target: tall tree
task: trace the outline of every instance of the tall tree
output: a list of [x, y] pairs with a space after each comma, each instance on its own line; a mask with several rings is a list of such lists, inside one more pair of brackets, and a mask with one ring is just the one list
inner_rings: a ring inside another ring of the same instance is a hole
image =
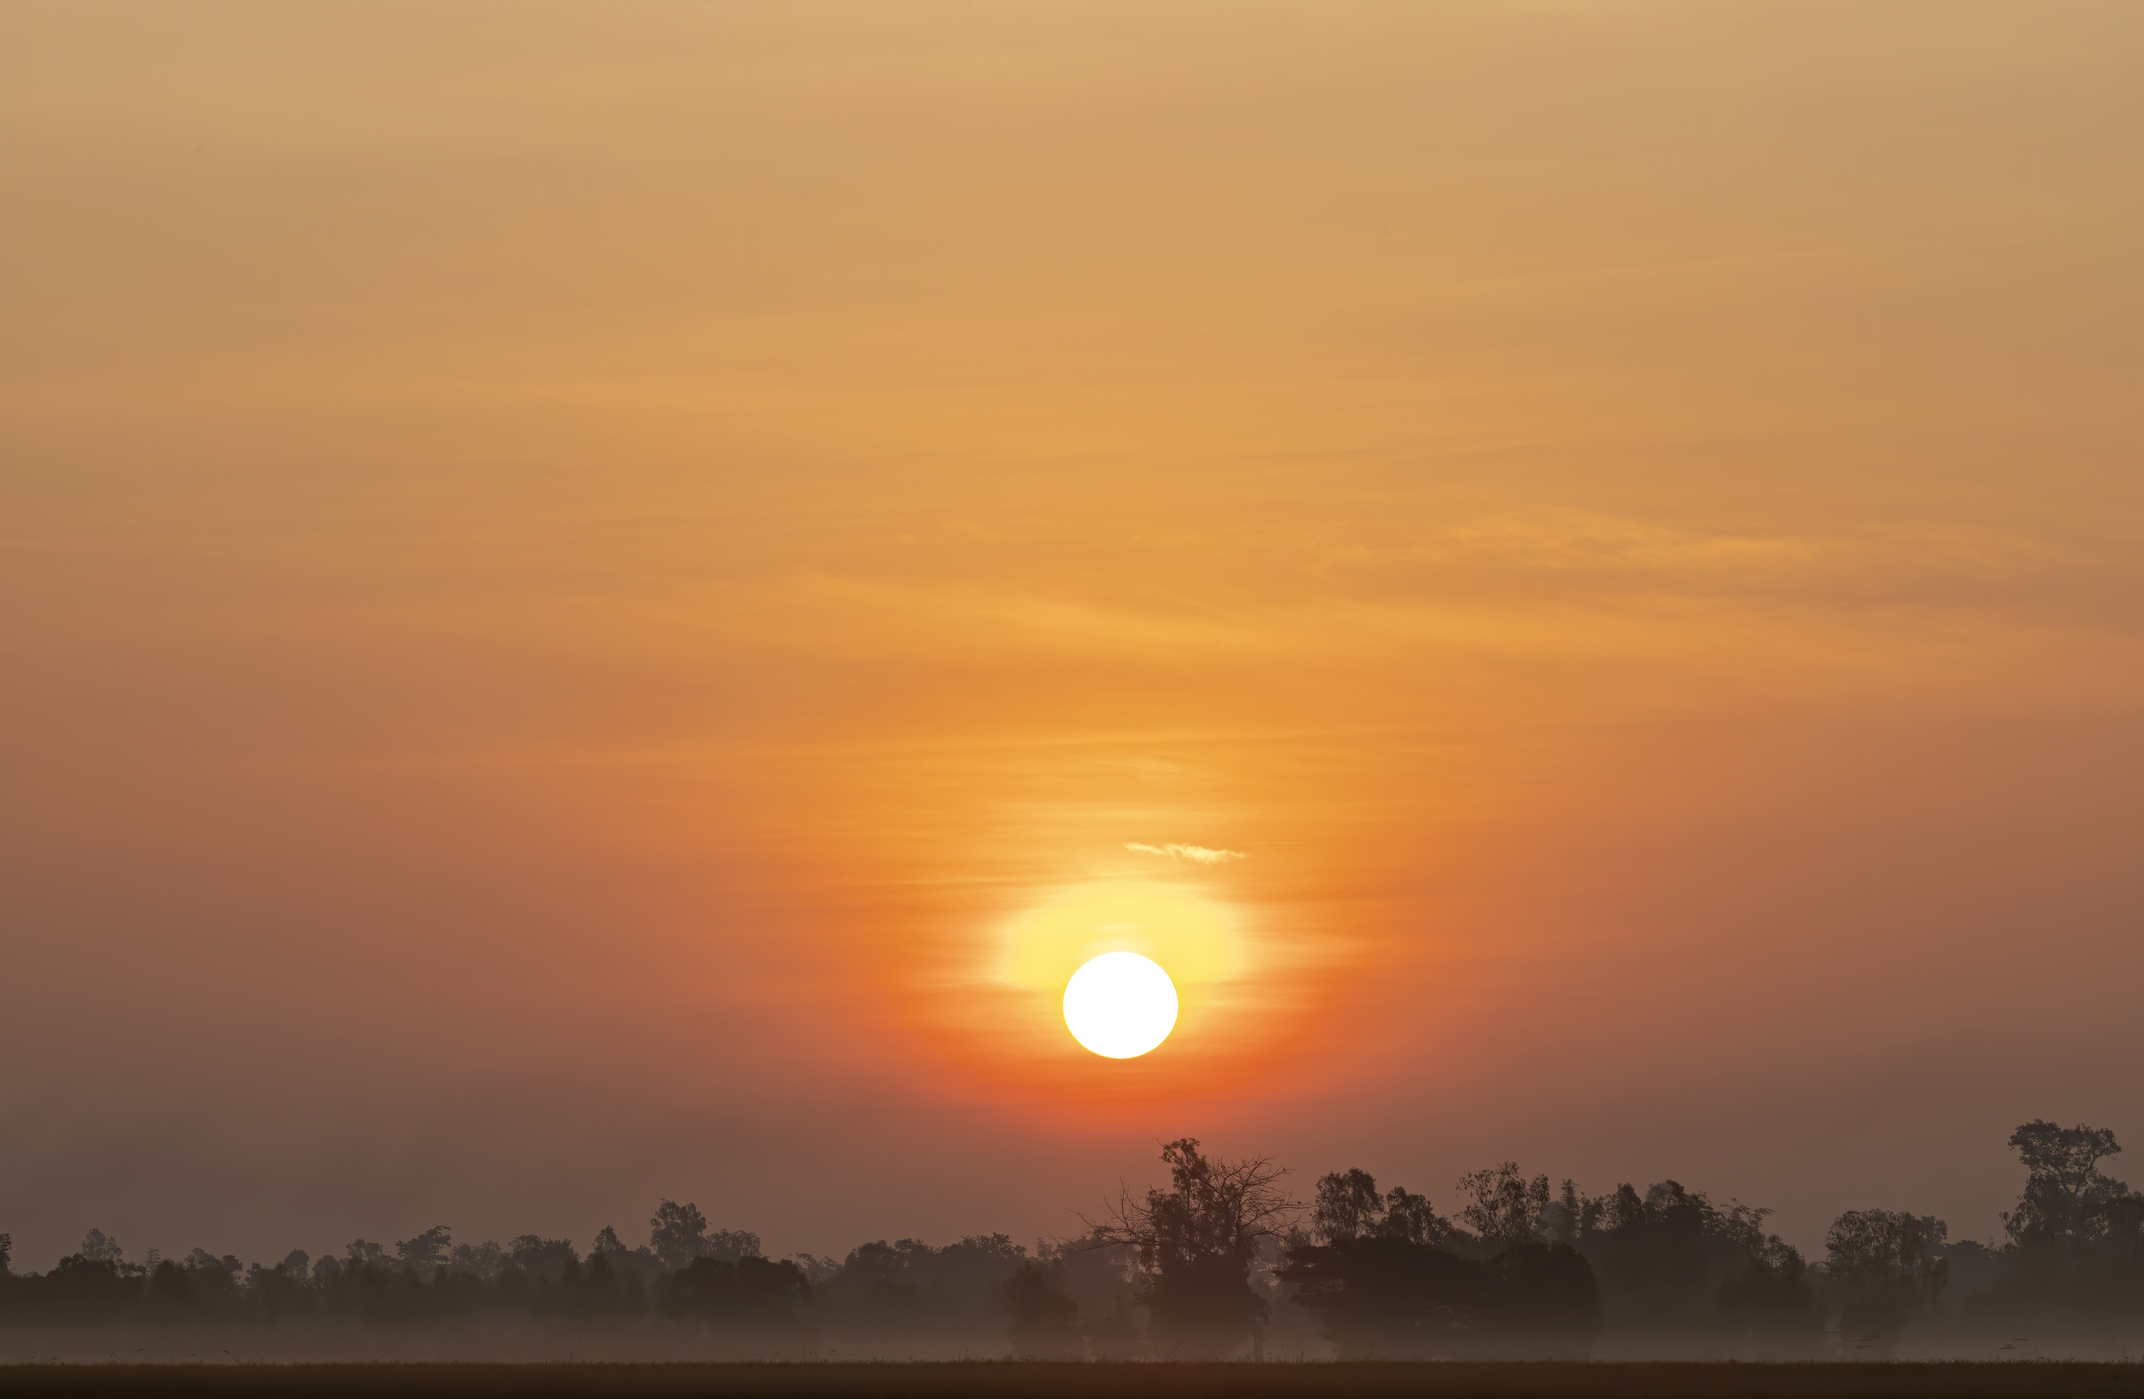
[[1493, 1167], [1469, 1173], [1458, 1182], [1457, 1189], [1466, 1200], [1459, 1217], [1487, 1243], [1506, 1247], [1537, 1239], [1542, 1228], [1543, 1215], [1551, 1203], [1549, 1179], [1544, 1173], [1530, 1180], [1522, 1175], [1515, 1161], [1505, 1161]]
[[2107, 1234], [2113, 1226], [2106, 1205], [2131, 1194], [2129, 1187], [2101, 1172], [2098, 1163], [2121, 1152], [2113, 1131], [2081, 1125], [2064, 1129], [2049, 1121], [2036, 1119], [2015, 1129], [2008, 1143], [2019, 1155], [2029, 1174], [2017, 1208], [2002, 1215], [2011, 1242], [2027, 1247], [2055, 1242], [2091, 1242]]
[[78, 1254], [91, 1263], [120, 1262], [124, 1252], [118, 1242], [97, 1228], [90, 1228], [83, 1241]]
[[2082, 1124], [2066, 1128], [2038, 1118], [2019, 1127], [2009, 1138], [2028, 1174], [2016, 1208], [2003, 1216], [2010, 1243], [2005, 1251], [2011, 1291], [2036, 1314], [2035, 1334], [2044, 1337], [2049, 1329], [2067, 1330], [2077, 1337], [2122, 1337], [2144, 1306], [2144, 1199], [2101, 1169], [2101, 1163], [2122, 1150], [2112, 1131]]
[[664, 1198], [650, 1221], [650, 1247], [661, 1267], [668, 1271], [679, 1270], [706, 1252], [707, 1219], [694, 1203], [680, 1204]]
[[1373, 1176], [1359, 1167], [1342, 1172], [1332, 1172], [1320, 1178], [1316, 1185], [1311, 1231], [1318, 1244], [1328, 1244], [1376, 1232], [1383, 1221], [1385, 1206]]
[[1358, 1238], [1386, 1238], [1444, 1246], [1452, 1242], [1459, 1232], [1432, 1208], [1426, 1197], [1396, 1186], [1381, 1197], [1374, 1176], [1358, 1167], [1327, 1174], [1317, 1182], [1313, 1206], [1311, 1234], [1316, 1243], [1328, 1245]]
[[[760, 1237], [748, 1231], [728, 1230], [709, 1231], [707, 1219], [694, 1203], [679, 1204], [666, 1199], [661, 1201], [650, 1223], [650, 1249], [663, 1270], [672, 1271], [682, 1268], [696, 1258], [709, 1257], [730, 1261], [762, 1256]], [[611, 1251], [601, 1246], [598, 1251]]]
[[416, 1269], [420, 1276], [428, 1276], [435, 1270], [449, 1261], [452, 1248], [451, 1231], [448, 1226], [439, 1225], [422, 1232], [411, 1239], [398, 1242], [395, 1246], [397, 1257], [405, 1266]]
[[1164, 1145], [1161, 1158], [1170, 1167], [1171, 1187], [1150, 1189], [1142, 1199], [1123, 1192], [1090, 1237], [1098, 1244], [1127, 1244], [1137, 1248], [1156, 1339], [1173, 1354], [1222, 1355], [1249, 1341], [1255, 1354], [1262, 1354], [1267, 1304], [1249, 1286], [1250, 1271], [1264, 1240], [1280, 1238], [1280, 1226], [1300, 1208], [1279, 1183], [1286, 1172], [1264, 1157], [1232, 1161], [1204, 1156], [1196, 1139], [1184, 1138]]
[[1864, 1332], [1872, 1344], [1888, 1347], [1903, 1324], [1915, 1316], [1933, 1312], [1948, 1281], [1948, 1262], [1940, 1255], [1948, 1226], [1933, 1217], [1878, 1209], [1846, 1212], [1837, 1217], [1827, 1235], [1826, 1276], [1839, 1293], [1842, 1321], [1849, 1333]]

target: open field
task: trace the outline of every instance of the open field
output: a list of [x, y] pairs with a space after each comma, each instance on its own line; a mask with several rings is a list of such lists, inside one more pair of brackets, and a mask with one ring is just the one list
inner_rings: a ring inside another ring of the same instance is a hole
[[573, 1365], [387, 1364], [265, 1366], [19, 1366], [0, 1370], [0, 1387], [13, 1399], [49, 1394], [413, 1396], [774, 1396], [778, 1399], [956, 1399], [1003, 1394], [1028, 1399], [1304, 1399], [1413, 1399], [1708, 1399], [1712, 1396], [1750, 1396], [1754, 1399], [1899, 1399], [1933, 1396], [2047, 1399], [2144, 1399], [2144, 1364], [2020, 1363], [1768, 1364], [1349, 1363], [1269, 1364], [958, 1362], [954, 1363]]

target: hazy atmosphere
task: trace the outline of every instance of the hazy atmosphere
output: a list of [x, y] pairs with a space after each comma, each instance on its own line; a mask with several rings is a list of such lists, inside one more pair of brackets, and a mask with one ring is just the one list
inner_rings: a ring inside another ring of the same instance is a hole
[[[0, 831], [0, 1217], [18, 1270], [50, 1270], [96, 1227], [130, 1257], [343, 1255], [350, 1240], [561, 1238], [592, 1259], [606, 1224], [639, 1248], [658, 1200], [830, 1268], [871, 1239], [1060, 1245], [1170, 1178], [1163, 1142], [1281, 1167], [1307, 1230], [1321, 1177], [1356, 1167], [1460, 1221], [1462, 1176], [1510, 1159], [1598, 1199], [1677, 1180], [1819, 1263], [1842, 1211], [1933, 1217], [1995, 1251], [2029, 1178], [2011, 1134], [2040, 1118], [2144, 1143], [2144, 725], [2144, 8], [2124, 3], [1097, 3], [8, 3], [0, 7]], [[1167, 968], [1173, 1018], [1152, 1052], [1110, 1059], [1067, 1032], [1067, 978], [1115, 949]]]

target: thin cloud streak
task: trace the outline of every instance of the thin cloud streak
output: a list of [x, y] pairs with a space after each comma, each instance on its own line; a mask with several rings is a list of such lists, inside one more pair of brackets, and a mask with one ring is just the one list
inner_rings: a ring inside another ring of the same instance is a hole
[[1144, 843], [1124, 842], [1124, 848], [1132, 852], [1146, 853], [1173, 859], [1184, 859], [1204, 864], [1216, 865], [1247, 858], [1244, 852], [1173, 843], [1159, 846]]

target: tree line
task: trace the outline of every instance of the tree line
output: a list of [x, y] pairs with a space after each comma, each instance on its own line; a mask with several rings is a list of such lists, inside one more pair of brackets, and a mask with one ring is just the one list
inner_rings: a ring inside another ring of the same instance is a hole
[[1810, 1260], [1765, 1227], [1770, 1212], [1665, 1181], [1593, 1196], [1507, 1161], [1461, 1177], [1450, 1216], [1401, 1185], [1386, 1189], [1361, 1168], [1326, 1173], [1302, 1201], [1270, 1159], [1222, 1159], [1187, 1137], [1162, 1148], [1168, 1184], [1120, 1194], [1071, 1236], [1026, 1247], [994, 1233], [935, 1247], [912, 1239], [863, 1243], [842, 1258], [767, 1257], [756, 1234], [712, 1227], [696, 1205], [661, 1201], [639, 1246], [605, 1226], [584, 1255], [567, 1239], [458, 1242], [444, 1225], [390, 1245], [356, 1238], [338, 1258], [294, 1250], [272, 1265], [207, 1251], [132, 1259], [100, 1229], [46, 1273], [15, 1273], [11, 1238], [0, 1233], [0, 1332], [18, 1352], [259, 1355], [466, 1354], [701, 1355], [841, 1358], [1011, 1355], [1063, 1359], [1363, 1356], [1390, 1358], [1975, 1355], [2130, 1355], [2144, 1333], [2144, 1197], [2101, 1169], [2120, 1149], [2111, 1130], [2034, 1120], [2010, 1136], [2027, 1177], [2000, 1244], [1950, 1239], [1943, 1220], [1885, 1209], [1849, 1210], [1830, 1225], [1822, 1259]]

